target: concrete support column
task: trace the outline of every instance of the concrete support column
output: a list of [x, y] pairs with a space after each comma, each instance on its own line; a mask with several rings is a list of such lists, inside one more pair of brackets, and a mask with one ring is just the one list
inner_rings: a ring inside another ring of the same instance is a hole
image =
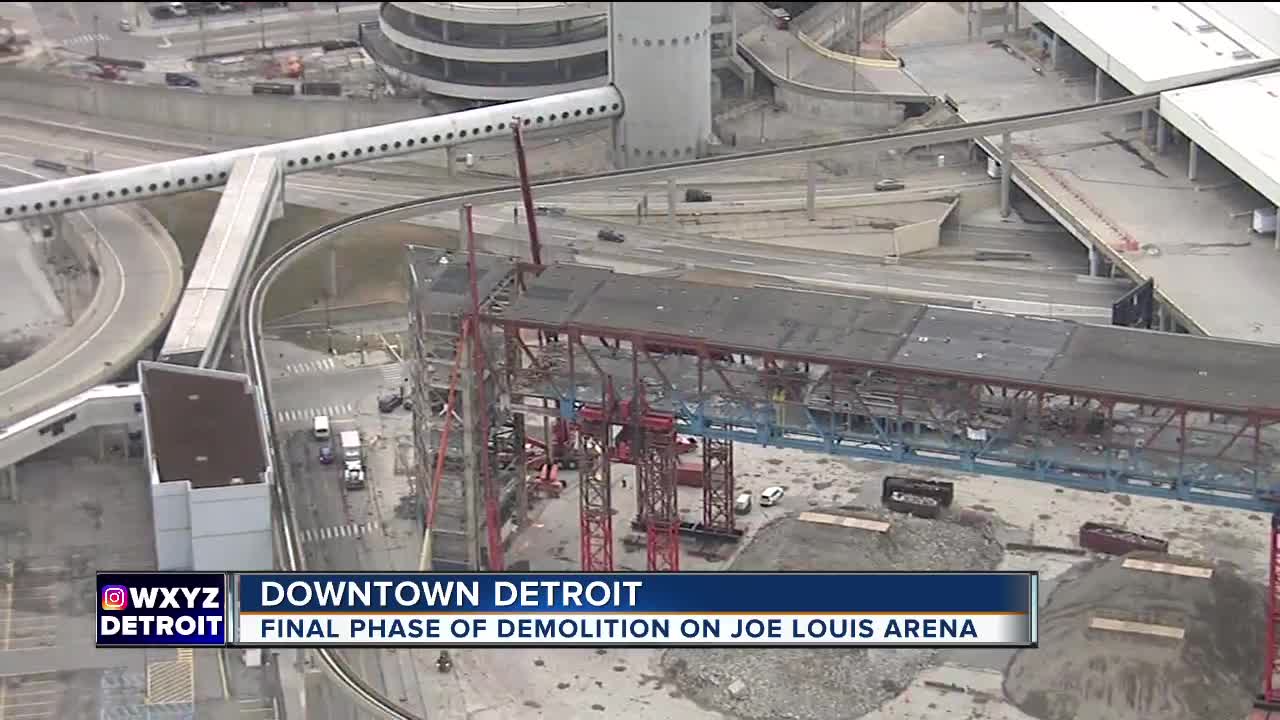
[[1020, 2], [1012, 2], [1011, 4], [1012, 22], [1012, 29], [1015, 33], [1019, 31], [1020, 27]]
[[1101, 257], [1095, 245], [1090, 245], [1088, 249], [1089, 269], [1089, 275], [1092, 277], [1097, 277], [1100, 273]]
[[1002, 146], [1000, 162], [1000, 214], [1002, 218], [1008, 218], [1011, 213], [1012, 144], [1011, 139], [1011, 133], [1005, 132], [1002, 137]]
[[336, 241], [329, 241], [327, 251], [327, 293], [330, 299], [336, 299], [338, 295], [338, 255]]
[[678, 198], [677, 195], [677, 184], [674, 178], [667, 179], [667, 219], [670, 224], [676, 225], [676, 210]]
[[1276, 208], [1277, 216], [1278, 220], [1276, 224], [1275, 233], [1274, 247], [1276, 251], [1280, 251], [1280, 208]]
[[482, 552], [480, 538], [484, 536], [479, 529], [480, 517], [480, 500], [478, 452], [487, 445], [486, 439], [476, 438], [477, 421], [474, 393], [473, 360], [471, 343], [467, 342], [459, 353], [460, 365], [458, 376], [459, 387], [462, 397], [462, 430], [464, 490], [466, 549], [467, 568], [473, 570], [482, 570], [481, 563]]
[[1161, 115], [1157, 111], [1156, 116], [1156, 150], [1157, 154], [1163, 154], [1166, 147], [1168, 130], [1166, 123]]
[[4, 468], [2, 477], [0, 477], [0, 498], [12, 502], [19, 502], [19, 490], [17, 474], [17, 465], [12, 465]]
[[1003, 27], [1003, 33], [1006, 37], [1010, 32], [1010, 25], [1013, 13], [1011, 7], [1014, 4], [1006, 0], [1004, 4]]
[[1100, 67], [1095, 67], [1094, 90], [1094, 102], [1097, 103], [1103, 101], [1103, 94], [1105, 78], [1105, 75]]
[[817, 167], [816, 162], [811, 160], [806, 165], [807, 173], [805, 206], [808, 219], [812, 222], [816, 220], [816, 191]]
[[1144, 144], [1150, 144], [1150, 122], [1149, 117], [1150, 113], [1147, 109], [1140, 112], [1141, 122], [1141, 139]]
[[460, 251], [467, 251], [468, 245], [467, 208], [463, 207], [458, 209], [459, 223], [459, 240], [458, 247]]
[[966, 2], [967, 40], [972, 41], [974, 37], [974, 2]]
[[449, 177], [454, 177], [456, 174], [456, 160], [457, 150], [455, 146], [448, 146], [445, 151], [446, 155], [447, 172]]
[[853, 34], [852, 39], [854, 51], [853, 55], [860, 55], [864, 34], [863, 11], [862, 2], [853, 2], [849, 4], [852, 5], [854, 14], [853, 21]]
[[1198, 174], [1198, 159], [1199, 149], [1197, 144], [1193, 141], [1188, 140], [1188, 181], [1196, 181]]
[[1058, 68], [1060, 48], [1060, 40], [1057, 34], [1055, 33], [1052, 38], [1050, 48], [1050, 57], [1051, 67], [1056, 70]]

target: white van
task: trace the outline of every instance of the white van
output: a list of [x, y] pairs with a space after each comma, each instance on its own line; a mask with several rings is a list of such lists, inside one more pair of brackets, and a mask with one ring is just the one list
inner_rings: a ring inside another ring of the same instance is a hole
[[330, 423], [330, 418], [326, 415], [319, 415], [314, 417], [313, 424], [313, 434], [315, 439], [325, 441], [329, 440], [331, 436]]
[[783, 488], [779, 486], [770, 486], [762, 491], [760, 498], [760, 505], [763, 507], [768, 507], [776, 505], [782, 498], [785, 492]]

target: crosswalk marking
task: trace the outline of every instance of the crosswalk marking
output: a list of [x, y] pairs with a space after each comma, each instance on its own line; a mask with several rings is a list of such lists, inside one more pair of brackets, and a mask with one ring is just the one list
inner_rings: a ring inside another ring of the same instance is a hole
[[309, 423], [317, 416], [324, 415], [332, 418], [345, 416], [353, 414], [355, 410], [353, 403], [345, 403], [333, 405], [308, 408], [280, 410], [276, 413], [277, 421], [281, 423]]
[[87, 44], [92, 44], [96, 41], [100, 43], [105, 43], [109, 41], [109, 36], [100, 33], [96, 34], [92, 33], [85, 33], [61, 40], [60, 43], [64, 46]]
[[380, 370], [384, 383], [391, 385], [398, 385], [404, 380], [404, 374], [400, 363], [393, 363], [381, 366]]
[[317, 360], [287, 365], [283, 369], [283, 375], [315, 374], [332, 371], [337, 368], [337, 361], [333, 358], [325, 358]]
[[302, 540], [305, 544], [328, 540], [360, 537], [379, 528], [377, 520], [364, 523], [350, 523], [346, 525], [307, 529], [302, 532]]

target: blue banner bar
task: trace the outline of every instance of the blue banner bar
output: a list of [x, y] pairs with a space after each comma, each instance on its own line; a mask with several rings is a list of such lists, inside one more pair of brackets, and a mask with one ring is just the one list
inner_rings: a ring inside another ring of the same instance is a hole
[[1032, 611], [1037, 575], [1029, 573], [684, 573], [668, 574], [628, 573], [608, 574], [446, 574], [366, 573], [336, 574], [238, 574], [240, 613], [430, 613], [434, 612], [571, 613], [762, 613], [962, 614], [989, 613], [1026, 614]]

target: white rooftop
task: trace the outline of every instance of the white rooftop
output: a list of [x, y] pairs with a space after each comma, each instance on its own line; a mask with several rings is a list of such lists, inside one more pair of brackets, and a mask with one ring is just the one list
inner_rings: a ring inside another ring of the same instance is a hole
[[[1222, 76], [1262, 61], [1276, 59], [1279, 55], [1259, 39], [1230, 20], [1228, 16], [1254, 23], [1263, 9], [1224, 8], [1228, 12], [1220, 12], [1216, 5], [1232, 6], [1236, 3], [1172, 2], [1024, 2], [1023, 7], [1131, 92], [1141, 94]], [[1268, 17], [1274, 14], [1273, 8], [1264, 8]]]
[[1159, 113], [1256, 190], [1280, 207], [1280, 134], [1276, 130], [1280, 117], [1280, 72], [1255, 77], [1222, 82], [1162, 93]]

